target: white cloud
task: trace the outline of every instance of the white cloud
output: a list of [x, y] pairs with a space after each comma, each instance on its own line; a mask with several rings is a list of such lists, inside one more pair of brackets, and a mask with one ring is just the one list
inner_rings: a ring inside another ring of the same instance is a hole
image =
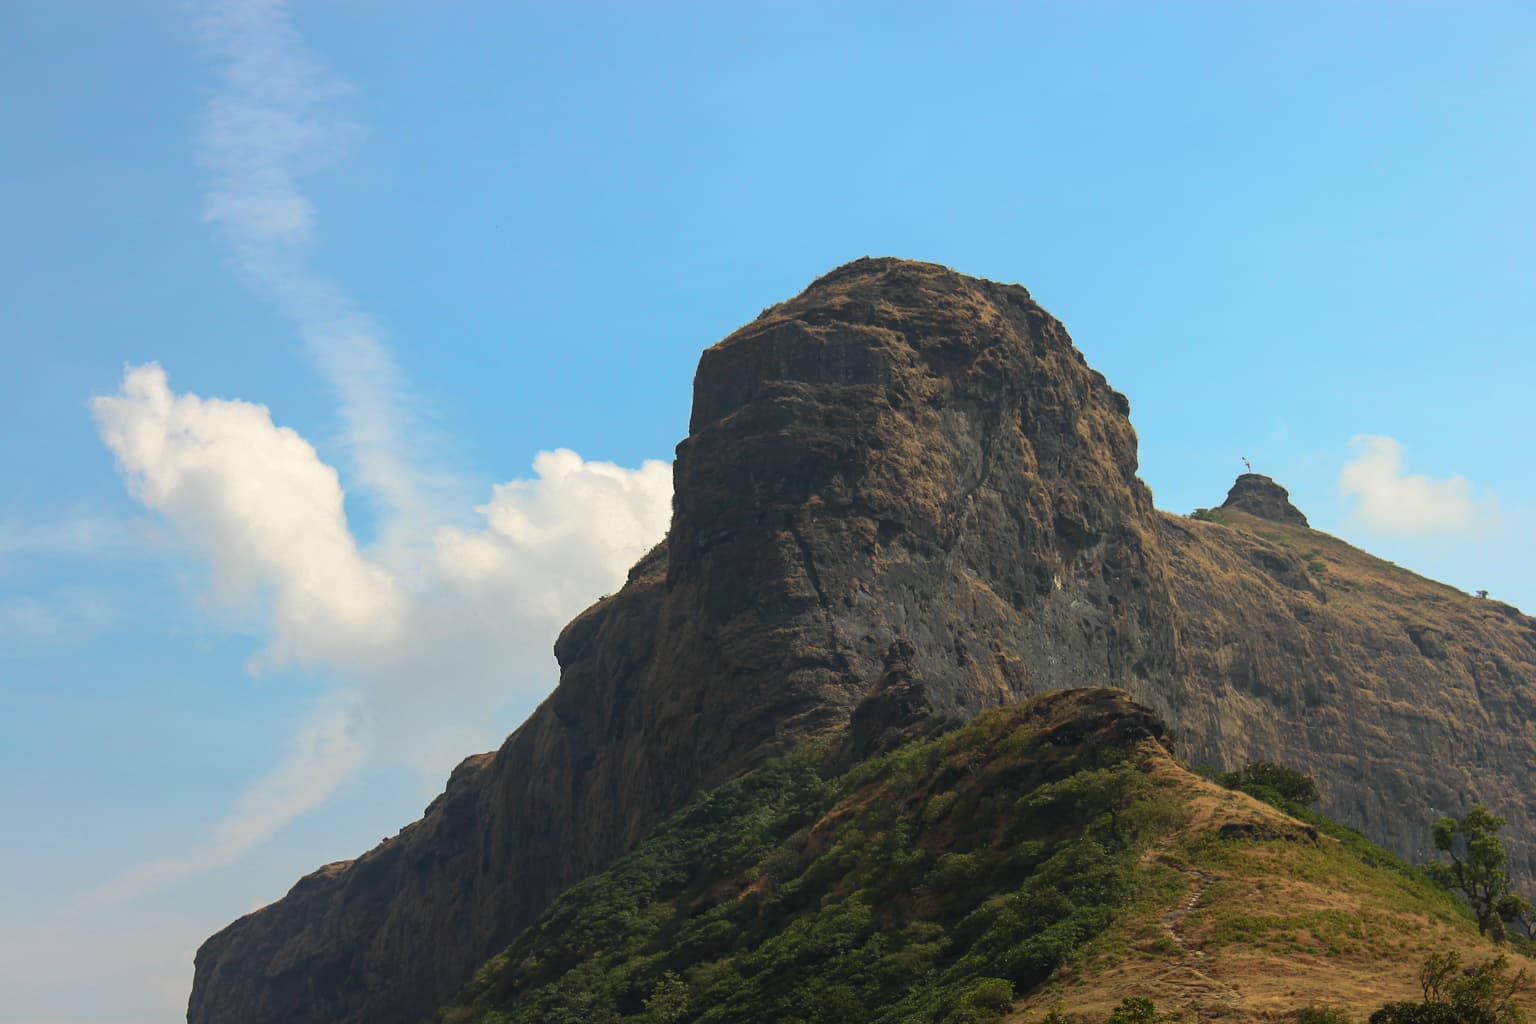
[[129, 368], [118, 393], [92, 403], [102, 438], [115, 454], [133, 496], [165, 518], [186, 546], [210, 564], [215, 597], [266, 611], [267, 643], [248, 666], [259, 673], [300, 665], [335, 683], [333, 698], [276, 768], [244, 793], [205, 841], [191, 851], [141, 865], [97, 891], [100, 899], [129, 899], [234, 860], [298, 815], [321, 804], [367, 759], [399, 759], [438, 777], [461, 757], [494, 741], [488, 723], [507, 698], [545, 692], [555, 677], [551, 646], [558, 629], [597, 594], [618, 588], [630, 564], [664, 534], [670, 515], [670, 468], [656, 461], [632, 471], [563, 451], [539, 454], [534, 479], [503, 484], [480, 510], [483, 526], [465, 527], [468, 487], [432, 469], [407, 439], [420, 436], [401, 375], [373, 323], [339, 287], [314, 273], [307, 263], [318, 215], [299, 184], [342, 158], [362, 133], [336, 109], [350, 89], [307, 51], [281, 0], [213, 0], [201, 20], [206, 45], [219, 62], [223, 86], [209, 105], [198, 152], [209, 179], [202, 213], [227, 242], [241, 277], [291, 319], [338, 398], [352, 480], [380, 511], [376, 538], [365, 550], [347, 523], [340, 475], [296, 432], [276, 425], [264, 405], [173, 393], [160, 366]]
[[[113, 877], [77, 903], [55, 946], [76, 952], [102, 931], [101, 921], [123, 920], [146, 905], [105, 910], [165, 890], [194, 875], [235, 863], [294, 818], [324, 804], [362, 765], [393, 759], [411, 764], [436, 781], [465, 754], [491, 745], [497, 707], [545, 692], [556, 678], [551, 645], [559, 628], [596, 595], [619, 588], [630, 565], [664, 534], [670, 517], [671, 467], [654, 460], [633, 471], [562, 450], [538, 455], [533, 478], [496, 486], [473, 528], [468, 484], [430, 468], [405, 382], [376, 325], [342, 289], [314, 272], [307, 260], [320, 218], [299, 184], [342, 158], [363, 133], [335, 111], [350, 89], [307, 52], [281, 0], [212, 0], [201, 19], [207, 45], [219, 61], [224, 84], [208, 107], [198, 153], [208, 176], [203, 215], [225, 240], [241, 278], [291, 320], [337, 399], [347, 451], [342, 474], [259, 404], [173, 393], [164, 371], [154, 364], [128, 369], [118, 392], [92, 403], [98, 427], [136, 498], [163, 518], [180, 543], [209, 564], [215, 598], [256, 610], [267, 626], [263, 648], [249, 663], [256, 672], [302, 665], [331, 688], [274, 768], [239, 795], [202, 841]], [[136, 994], [184, 1006], [190, 949], [206, 924], [182, 930], [174, 946], [133, 943], [133, 977], [111, 980], [115, 1005]], [[342, 475], [379, 514], [371, 544], [361, 544], [346, 518]], [[14, 962], [28, 965], [49, 954], [29, 941]]]
[[129, 369], [118, 394], [94, 401], [97, 423], [137, 499], [166, 518], [186, 545], [209, 562], [218, 598], [266, 604], [270, 612], [268, 642], [249, 667], [259, 672], [301, 664], [334, 679], [343, 711], [329, 711], [302, 735], [288, 758], [244, 794], [206, 842], [191, 852], [141, 865], [101, 891], [120, 899], [161, 888], [189, 874], [231, 862], [292, 818], [324, 801], [366, 757], [397, 757], [435, 775], [493, 740], [486, 723], [510, 695], [542, 692], [554, 678], [550, 645], [561, 624], [598, 593], [618, 587], [629, 564], [664, 533], [670, 511], [670, 471], [664, 462], [629, 471], [563, 451], [539, 455], [536, 479], [501, 486], [483, 509], [484, 528], [458, 526], [457, 482], [428, 470], [404, 438], [417, 436], [401, 375], [373, 325], [341, 289], [313, 273], [306, 261], [318, 219], [299, 182], [337, 162], [362, 133], [334, 110], [349, 88], [308, 53], [280, 0], [215, 0], [201, 19], [206, 45], [220, 62], [224, 86], [210, 104], [200, 140], [200, 158], [210, 177], [203, 216], [221, 232], [244, 279], [292, 319], [337, 395], [355, 482], [381, 509], [379, 536], [365, 552], [347, 525], [340, 477], [299, 434], [276, 425], [261, 405], [174, 394], [158, 365]]
[[86, 895], [86, 905], [121, 903], [165, 888], [189, 876], [232, 864], [296, 817], [323, 804], [362, 763], [366, 752], [355, 732], [355, 715], [349, 707], [333, 707], [314, 715], [292, 742], [287, 757], [273, 770], [243, 792], [224, 819], [215, 826], [207, 840], [188, 851], [142, 863]]
[[202, 214], [226, 239], [242, 277], [296, 323], [312, 358], [337, 395], [358, 482], [383, 504], [390, 528], [415, 537], [441, 513], [430, 496], [444, 493], [444, 481], [424, 471], [405, 438], [423, 435], [415, 428], [398, 368], [371, 321], [339, 287], [315, 274], [305, 261], [318, 224], [314, 206], [300, 190], [301, 181], [340, 162], [362, 136], [362, 129], [337, 110], [338, 101], [351, 93], [350, 85], [326, 69], [308, 50], [290, 22], [284, 0], [217, 0], [206, 5], [201, 24], [207, 49], [220, 63], [224, 89], [209, 102], [198, 153], [210, 179]]
[[162, 368], [150, 365], [128, 370], [118, 396], [95, 398], [92, 405], [103, 439], [116, 456], [135, 498], [164, 515], [189, 545], [209, 559], [223, 600], [248, 598], [256, 587], [272, 587], [275, 646], [272, 660], [307, 662], [366, 647], [400, 615], [400, 599], [389, 575], [363, 557], [348, 530], [338, 476], [297, 433], [274, 425], [266, 408], [245, 402], [172, 395]]
[[1338, 483], [1344, 497], [1356, 499], [1351, 517], [1368, 528], [1405, 535], [1423, 535], [1437, 533], [1473, 534], [1494, 525], [1498, 507], [1492, 499], [1474, 500], [1471, 484], [1461, 475], [1440, 479], [1404, 472], [1402, 446], [1389, 436], [1361, 435], [1351, 439], [1357, 455], [1342, 468]]
[[225, 88], [210, 101], [201, 137], [200, 158], [211, 178], [203, 209], [204, 218], [222, 229], [246, 272], [264, 280], [269, 273], [281, 273], [294, 251], [311, 241], [315, 222], [313, 205], [300, 193], [297, 182], [337, 164], [361, 135], [360, 127], [334, 112], [334, 102], [352, 91], [348, 83], [328, 71], [309, 52], [288, 19], [286, 0], [213, 0], [205, 5], [200, 23], [206, 48], [220, 63]]
[[[120, 392], [93, 402], [102, 438], [116, 456], [133, 496], [166, 518], [188, 548], [209, 563], [217, 597], [264, 604], [268, 611], [268, 644], [251, 664], [258, 672], [305, 665], [335, 681], [339, 701], [308, 727], [285, 762], [244, 794], [207, 842], [191, 852], [142, 865], [102, 889], [103, 898], [126, 898], [172, 884], [181, 877], [232, 862], [287, 821], [323, 802], [366, 758], [402, 760], [438, 777], [466, 754], [494, 742], [486, 723], [506, 699], [545, 692], [556, 675], [550, 648], [558, 629], [592, 598], [620, 587], [630, 565], [664, 534], [670, 518], [670, 465], [652, 460], [637, 470], [586, 460], [569, 450], [541, 453], [534, 462], [535, 478], [495, 486], [479, 529], [438, 526], [402, 549], [362, 550], [348, 527], [339, 475], [293, 430], [274, 424], [266, 407], [172, 392], [162, 368], [152, 365], [127, 370]], [[425, 563], [398, 554], [406, 549], [431, 552]]]

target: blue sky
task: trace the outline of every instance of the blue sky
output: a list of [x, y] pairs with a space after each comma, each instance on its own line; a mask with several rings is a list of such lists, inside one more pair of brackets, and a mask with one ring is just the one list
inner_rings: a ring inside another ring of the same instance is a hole
[[419, 815], [457, 756], [494, 745], [554, 683], [553, 632], [664, 529], [670, 453], [684, 431], [699, 350], [836, 265], [865, 254], [909, 256], [1028, 286], [1131, 402], [1145, 478], [1166, 510], [1218, 504], [1245, 457], [1288, 487], [1315, 525], [1425, 574], [1536, 609], [1536, 452], [1530, 409], [1536, 312], [1536, 17], [1526, 4], [1028, 4], [520, 5], [486, 2], [49, 0], [0, 8], [0, 277], [0, 674], [0, 813], [12, 826], [0, 854], [0, 1023], [162, 1024], [182, 1016], [197, 942], [325, 861], [354, 855]]

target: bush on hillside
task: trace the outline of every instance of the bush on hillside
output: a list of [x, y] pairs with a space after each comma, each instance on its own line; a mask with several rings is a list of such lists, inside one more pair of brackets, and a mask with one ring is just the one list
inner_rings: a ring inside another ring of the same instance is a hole
[[1302, 772], [1266, 761], [1249, 762], [1239, 770], [1220, 774], [1216, 781], [1227, 788], [1239, 790], [1284, 809], [1289, 804], [1308, 806], [1318, 801], [1319, 793], [1313, 780]]
[[1351, 1019], [1346, 1011], [1340, 1007], [1320, 1006], [1313, 1005], [1298, 1011], [1295, 1017], [1296, 1024], [1352, 1024]]
[[1172, 1018], [1158, 1012], [1152, 1000], [1142, 997], [1127, 997], [1111, 1013], [1108, 1019], [1108, 1024], [1171, 1024]]
[[1513, 970], [1507, 956], [1501, 955], [1469, 967], [1463, 967], [1460, 954], [1453, 951], [1431, 955], [1421, 969], [1420, 978], [1424, 999], [1422, 1003], [1400, 1002], [1387, 1004], [1371, 1015], [1368, 1024], [1522, 1024], [1527, 1018], [1515, 1001], [1515, 997], [1530, 986], [1526, 969]]
[[1369, 1019], [1369, 1024], [1461, 1024], [1462, 1019], [1449, 1004], [1434, 1003], [1395, 1002], [1387, 1004], [1373, 1013]]

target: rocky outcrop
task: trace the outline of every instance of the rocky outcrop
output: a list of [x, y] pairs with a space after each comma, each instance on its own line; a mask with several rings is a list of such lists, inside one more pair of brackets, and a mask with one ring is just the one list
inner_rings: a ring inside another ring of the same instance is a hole
[[1308, 527], [1308, 521], [1302, 512], [1290, 503], [1288, 491], [1267, 476], [1250, 472], [1239, 476], [1220, 508], [1245, 512], [1259, 518]]
[[1325, 813], [1355, 825], [1401, 856], [1418, 863], [1435, 857], [1428, 825], [1442, 815], [1457, 814], [1481, 800], [1511, 820], [1507, 841], [1516, 870], [1527, 880], [1536, 879], [1536, 804], [1527, 781], [1536, 762], [1536, 621], [1501, 603], [1476, 598], [1408, 572], [1286, 518], [1264, 518], [1226, 506], [1215, 523], [1162, 515], [1162, 544], [1174, 590], [1179, 637], [1178, 670], [1167, 692], [1177, 710], [1170, 713], [1189, 757], [1231, 767], [1256, 758], [1304, 769], [1318, 781]]
[[[611, 862], [689, 797], [811, 736], [846, 729], [861, 749], [878, 749], [882, 733], [926, 715], [962, 716], [1047, 690], [1086, 685], [1120, 685], [1169, 720], [1188, 755], [1233, 763], [1260, 754], [1318, 769], [1333, 809], [1409, 849], [1424, 803], [1475, 789], [1486, 801], [1527, 806], [1519, 765], [1533, 762], [1536, 626], [1517, 614], [1494, 622], [1493, 604], [1442, 593], [1398, 624], [1396, 599], [1339, 557], [1324, 576], [1297, 541], [1261, 530], [1311, 532], [1287, 517], [1254, 518], [1241, 503], [1220, 512], [1227, 526], [1159, 514], [1138, 477], [1127, 401], [1087, 365], [1060, 325], [1023, 290], [904, 260], [861, 260], [832, 272], [702, 354], [689, 436], [677, 449], [674, 518], [667, 540], [636, 567], [626, 588], [580, 615], [559, 637], [560, 685], [498, 752], [466, 760], [422, 819], [361, 858], [308, 875], [281, 901], [231, 924], [200, 949], [188, 1018], [194, 1024], [414, 1024], [425, 1019], [568, 885]], [[1425, 658], [1407, 626], [1430, 628], [1446, 656]], [[1429, 784], [1420, 751], [1459, 756]], [[1383, 744], [1357, 743], [1350, 725], [1372, 718]], [[1529, 836], [1529, 815], [1510, 815]]]

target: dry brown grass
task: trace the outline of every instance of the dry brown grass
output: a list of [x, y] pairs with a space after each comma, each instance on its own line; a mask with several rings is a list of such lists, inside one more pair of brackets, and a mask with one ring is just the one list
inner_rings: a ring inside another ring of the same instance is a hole
[[[1259, 801], [1200, 779], [1164, 757], [1153, 759], [1159, 782], [1181, 793], [1189, 815], [1184, 827], [1149, 851], [1143, 861], [1150, 893], [1119, 926], [1017, 1007], [1009, 1022], [1037, 1022], [1053, 1007], [1084, 1021], [1102, 1021], [1127, 996], [1149, 997], [1162, 1012], [1190, 1022], [1286, 1021], [1308, 1005], [1338, 1006], [1362, 1021], [1385, 1002], [1421, 998], [1417, 972], [1429, 953], [1456, 949], [1471, 963], [1498, 954], [1449, 899], [1387, 867], [1367, 865], [1341, 843]], [[1268, 838], [1231, 840], [1219, 838], [1224, 827]], [[1527, 1008], [1536, 1012], [1536, 1000], [1528, 997]]]

